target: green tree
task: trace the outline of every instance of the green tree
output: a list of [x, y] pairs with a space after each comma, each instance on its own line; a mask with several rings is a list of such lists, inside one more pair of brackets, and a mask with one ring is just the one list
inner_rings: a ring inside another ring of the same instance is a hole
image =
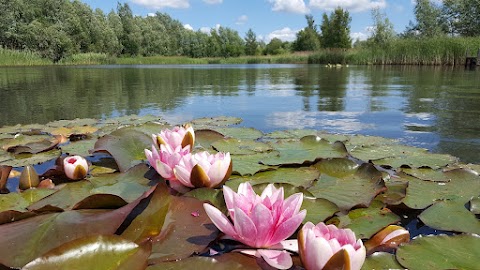
[[256, 35], [253, 31], [252, 29], [249, 29], [246, 34], [245, 41], [245, 54], [248, 55], [256, 55], [258, 51], [258, 44]]
[[284, 44], [279, 38], [273, 38], [266, 46], [264, 52], [264, 54], [271, 55], [276, 55], [285, 53]]
[[449, 33], [453, 35], [457, 34], [463, 36], [480, 36], [480, 0], [444, 0], [443, 3], [442, 14], [447, 27]]
[[307, 21], [307, 27], [299, 31], [296, 36], [296, 40], [293, 43], [293, 49], [296, 51], [312, 51], [316, 50], [320, 48], [320, 39], [316, 25], [312, 15], [306, 15], [305, 17]]
[[442, 17], [442, 12], [441, 8], [429, 0], [417, 0], [414, 9], [416, 23], [413, 28], [407, 29], [407, 31], [414, 31], [421, 36], [426, 37], [434, 37], [443, 35], [446, 31], [446, 27], [445, 22]]
[[379, 8], [372, 9], [373, 28], [373, 32], [371, 37], [368, 41], [378, 46], [387, 46], [392, 40], [395, 36], [395, 33], [393, 25], [387, 17], [385, 13], [380, 12]]
[[117, 7], [118, 17], [119, 15], [123, 28], [123, 32], [119, 39], [123, 47], [122, 54], [133, 55], [137, 55], [140, 49], [141, 37], [140, 30], [136, 24], [131, 9], [127, 3], [123, 4], [123, 5], [119, 3]]
[[324, 13], [322, 18], [322, 22], [320, 26], [321, 32], [321, 44], [323, 48], [351, 48], [352, 42], [350, 35], [350, 28], [351, 18], [348, 11], [341, 9], [343, 8], [337, 7], [328, 17], [326, 13]]

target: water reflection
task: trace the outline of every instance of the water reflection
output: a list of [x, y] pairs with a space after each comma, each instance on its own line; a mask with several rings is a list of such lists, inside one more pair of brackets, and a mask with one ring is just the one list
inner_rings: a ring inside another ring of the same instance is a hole
[[242, 65], [224, 66], [220, 65], [198, 66], [187, 65], [183, 66], [117, 66], [83, 67], [50, 67], [32, 68], [28, 67], [0, 68], [0, 126], [21, 123], [45, 123], [53, 120], [92, 117], [99, 118], [132, 114], [150, 114], [164, 115], [169, 120], [177, 123], [200, 117], [226, 115], [245, 118], [243, 125], [258, 128], [265, 132], [279, 129], [296, 128], [309, 128], [339, 133], [356, 133], [396, 138], [407, 144], [424, 147], [434, 151], [454, 154], [466, 162], [480, 162], [476, 154], [480, 147], [480, 125], [478, 119], [480, 108], [480, 77], [477, 72], [441, 67], [372, 67], [328, 68], [312, 65]]

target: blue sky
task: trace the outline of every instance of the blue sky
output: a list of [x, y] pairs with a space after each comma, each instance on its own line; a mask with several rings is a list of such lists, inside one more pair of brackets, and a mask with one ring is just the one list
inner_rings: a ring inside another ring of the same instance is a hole
[[273, 36], [285, 40], [292, 41], [295, 37], [295, 33], [306, 26], [305, 14], [312, 14], [318, 25], [321, 21], [321, 17], [324, 12], [330, 13], [335, 7], [340, 6], [349, 11], [352, 18], [351, 27], [351, 34], [353, 38], [365, 39], [368, 35], [368, 29], [372, 25], [371, 8], [378, 7], [386, 14], [393, 24], [396, 32], [403, 32], [410, 20], [414, 21], [413, 10], [414, 0], [82, 0], [94, 9], [98, 7], [107, 13], [116, 8], [117, 2], [128, 3], [135, 15], [144, 16], [157, 11], [168, 13], [172, 17], [182, 22], [186, 28], [207, 30], [218, 26], [218, 25], [234, 29], [243, 37], [250, 28], [261, 38], [268, 42]]

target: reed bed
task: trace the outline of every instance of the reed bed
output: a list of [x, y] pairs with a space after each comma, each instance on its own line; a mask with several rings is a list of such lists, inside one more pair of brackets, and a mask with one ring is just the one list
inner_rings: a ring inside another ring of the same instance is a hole
[[0, 47], [0, 66], [27, 66], [44, 65], [48, 65], [52, 63], [48, 60], [43, 58], [38, 54], [34, 52], [28, 51], [21, 51], [11, 50]]
[[67, 57], [61, 60], [60, 60], [58, 64], [63, 65], [98, 65], [115, 64], [116, 60], [116, 58], [103, 53], [83, 53], [79, 54], [75, 54]]

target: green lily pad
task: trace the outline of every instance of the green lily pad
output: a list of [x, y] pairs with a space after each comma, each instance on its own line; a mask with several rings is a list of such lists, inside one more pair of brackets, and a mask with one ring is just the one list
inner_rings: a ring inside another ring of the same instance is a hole
[[231, 252], [220, 255], [211, 257], [204, 257], [196, 256], [180, 260], [181, 261], [167, 262], [161, 263], [148, 267], [147, 270], [173, 270], [196, 269], [223, 270], [225, 269], [234, 270], [240, 270], [247, 269], [258, 270], [262, 269], [257, 263], [255, 257], [252, 257], [235, 252]]
[[44, 130], [46, 131], [53, 135], [61, 135], [67, 137], [68, 137], [75, 134], [78, 135], [85, 135], [92, 134], [98, 131], [98, 127], [88, 126], [74, 126], [70, 127], [66, 127], [48, 128]]
[[323, 139], [318, 139], [314, 136], [307, 137], [303, 137], [300, 141], [281, 141], [271, 145], [280, 153], [276, 156], [272, 156], [263, 160], [262, 163], [266, 165], [277, 165], [298, 164], [302, 164], [306, 162], [315, 162], [317, 159], [338, 158], [346, 157], [347, 153], [344, 145], [340, 142], [331, 143]]
[[318, 132], [319, 131], [307, 129], [294, 129], [292, 130], [284, 130], [276, 131], [266, 134], [265, 137], [273, 139], [299, 139], [306, 136], [316, 136]]
[[253, 175], [258, 172], [276, 169], [276, 166], [269, 166], [261, 164], [260, 161], [271, 155], [275, 154], [271, 152], [269, 153], [261, 153], [245, 155], [231, 155], [233, 165], [232, 172], [243, 176], [248, 175]]
[[164, 121], [161, 117], [150, 115], [141, 116], [135, 115], [125, 115], [127, 116], [123, 116], [114, 118], [110, 118], [103, 121], [101, 122], [104, 124], [109, 124], [125, 126], [126, 125], [140, 125], [149, 122], [153, 122], [153, 121], [161, 123], [164, 123]]
[[450, 182], [439, 182], [425, 181], [403, 174], [398, 174], [402, 179], [408, 181], [407, 194], [403, 201], [404, 204], [413, 209], [424, 209], [438, 200], [460, 200], [465, 203], [469, 201], [472, 197], [477, 196], [480, 189], [480, 179], [477, 174], [465, 169], [457, 169], [444, 172], [446, 178], [450, 179]]
[[448, 182], [452, 179], [449, 179], [447, 174], [440, 170], [433, 170], [429, 168], [409, 169], [411, 168], [402, 168], [402, 171], [407, 174], [425, 181], [442, 182]]
[[[21, 269], [28, 270], [69, 269], [107, 269], [118, 270], [122, 269], [143, 270], [147, 265], [147, 260], [151, 251], [151, 243], [147, 242], [141, 245], [131, 242], [115, 235], [95, 235], [73, 240], [51, 250], [42, 256], [29, 263]], [[76, 254], [72, 257], [70, 254]]]
[[249, 181], [252, 186], [261, 184], [278, 183], [290, 184], [297, 187], [308, 187], [312, 185], [314, 180], [319, 177], [320, 173], [315, 168], [311, 167], [301, 167], [299, 168], [280, 168], [276, 170], [260, 172], [255, 174], [251, 176], [237, 177], [232, 177], [224, 184], [235, 190], [237, 190], [240, 183]]
[[328, 175], [341, 178], [355, 173], [359, 166], [356, 162], [345, 158], [335, 158], [333, 159], [324, 159], [316, 163], [314, 166], [316, 168], [322, 173], [328, 174]]
[[242, 122], [243, 121], [241, 118], [224, 116], [220, 116], [218, 117], [214, 117], [210, 118], [208, 117], [195, 119], [189, 122], [195, 126], [219, 126], [223, 127], [227, 126], [236, 125]]
[[4, 194], [0, 195], [0, 212], [8, 211], [9, 210], [13, 210], [22, 212], [26, 211], [26, 209], [30, 204], [18, 193], [11, 193], [7, 194]]
[[304, 197], [301, 209], [307, 209], [307, 214], [305, 218], [304, 223], [308, 221], [313, 222], [311, 223], [317, 224], [320, 222], [324, 222], [327, 218], [332, 217], [335, 213], [339, 211], [338, 206], [328, 200], [319, 198], [320, 199], [308, 198]]
[[338, 227], [345, 228], [349, 228], [354, 231], [357, 237], [360, 238], [367, 239], [371, 237], [376, 233], [387, 226], [396, 223], [400, 221], [400, 217], [393, 213], [387, 208], [384, 208], [384, 204], [378, 201], [373, 201], [371, 205], [367, 208], [360, 208], [352, 210], [346, 215], [340, 216], [338, 218], [339, 222]]
[[[382, 137], [374, 136], [354, 135], [349, 137], [348, 141], [345, 143], [349, 151], [359, 150], [362, 151], [363, 147], [370, 146], [376, 146], [375, 149], [382, 147], [380, 146], [391, 145], [398, 145], [398, 141], [396, 140]], [[379, 153], [374, 153], [372, 154], [376, 155]]]
[[241, 140], [255, 140], [261, 138], [263, 135], [263, 133], [257, 129], [244, 127], [235, 127], [237, 128], [229, 127], [215, 127], [213, 128], [216, 132], [217, 131], [227, 137], [230, 137], [235, 138]]
[[480, 222], [473, 213], [466, 209], [464, 201], [439, 201], [422, 212], [418, 217], [426, 225], [432, 228], [440, 230], [480, 234]]
[[49, 135], [25, 135], [21, 134], [17, 136], [17, 137], [9, 139], [4, 139], [0, 140], [0, 148], [6, 150], [12, 147], [17, 146], [26, 145], [40, 142], [53, 140], [55, 138]]
[[479, 215], [480, 213], [480, 196], [473, 198], [470, 202], [470, 211], [474, 214]]
[[385, 181], [385, 183], [387, 190], [378, 195], [377, 196], [376, 198], [384, 203], [388, 205], [397, 205], [401, 204], [406, 196], [407, 189], [408, 185], [408, 181], [402, 181], [399, 179], [394, 178], [396, 179], [390, 179], [389, 181]]
[[480, 237], [471, 235], [456, 235], [452, 236], [440, 235], [438, 236], [433, 236], [419, 237], [414, 239], [407, 244], [401, 245], [397, 250], [396, 257], [399, 263], [405, 268], [414, 270], [417, 269], [431, 270], [444, 269], [478, 269], [478, 258], [480, 258]]
[[184, 196], [188, 197], [192, 197], [197, 199], [201, 201], [205, 201], [209, 202], [220, 210], [225, 213], [227, 209], [226, 210], [226, 205], [224, 200], [223, 193], [221, 189], [203, 188], [198, 188], [190, 191], [184, 194]]
[[96, 139], [92, 139], [88, 140], [82, 140], [74, 142], [68, 143], [70, 144], [63, 145], [60, 147], [63, 153], [67, 154], [68, 155], [73, 155], [88, 156], [90, 155], [90, 151], [93, 151], [95, 143], [96, 143]]
[[151, 147], [152, 143], [152, 138], [142, 132], [132, 129], [120, 129], [101, 138], [95, 143], [94, 152], [108, 152], [115, 160], [121, 172], [125, 172], [130, 168], [140, 163], [146, 159], [144, 150]]
[[365, 262], [361, 269], [363, 270], [380, 269], [403, 269], [403, 268], [397, 261], [395, 257], [395, 255], [389, 253], [383, 252], [375, 252], [366, 258]]
[[61, 151], [57, 149], [56, 149], [36, 154], [23, 154], [15, 155], [14, 158], [1, 162], [0, 165], [5, 165], [15, 167], [23, 167], [29, 165], [34, 165], [46, 162], [57, 158], [61, 155]]
[[233, 155], [245, 155], [259, 153], [272, 151], [273, 148], [268, 144], [266, 143], [250, 140], [242, 140], [234, 138], [226, 138], [228, 139], [219, 140], [212, 143], [212, 147], [216, 150], [220, 152], [229, 152]]
[[65, 210], [72, 209], [74, 205], [78, 202], [91, 195], [90, 190], [94, 187], [92, 183], [86, 180], [82, 181], [74, 182], [66, 184], [59, 190], [55, 193], [29, 206], [29, 211], [40, 209], [47, 206], [51, 206]]
[[91, 126], [95, 125], [100, 121], [96, 119], [86, 118], [81, 119], [77, 118], [78, 119], [68, 120], [63, 120], [53, 121], [46, 124], [46, 126], [51, 127], [57, 128], [68, 127], [68, 128], [78, 126]]
[[195, 130], [195, 143], [206, 150], [211, 149], [211, 145], [215, 142], [219, 140], [225, 139], [224, 135], [214, 130], [208, 129], [201, 129], [199, 130]]
[[326, 174], [322, 174], [314, 186], [308, 189], [315, 197], [326, 199], [336, 204], [340, 209], [347, 210], [353, 207], [358, 206], [368, 207], [375, 196], [386, 189], [382, 177], [382, 173], [377, 170], [374, 166], [368, 163], [364, 163], [353, 173], [340, 178], [334, 177]]
[[459, 160], [451, 155], [441, 154], [424, 153], [418, 152], [412, 153], [406, 153], [402, 155], [372, 161], [373, 163], [378, 165], [389, 166], [393, 168], [397, 168], [403, 166], [408, 166], [412, 168], [429, 167], [433, 169], [438, 169], [446, 166], [450, 164], [454, 164]]

